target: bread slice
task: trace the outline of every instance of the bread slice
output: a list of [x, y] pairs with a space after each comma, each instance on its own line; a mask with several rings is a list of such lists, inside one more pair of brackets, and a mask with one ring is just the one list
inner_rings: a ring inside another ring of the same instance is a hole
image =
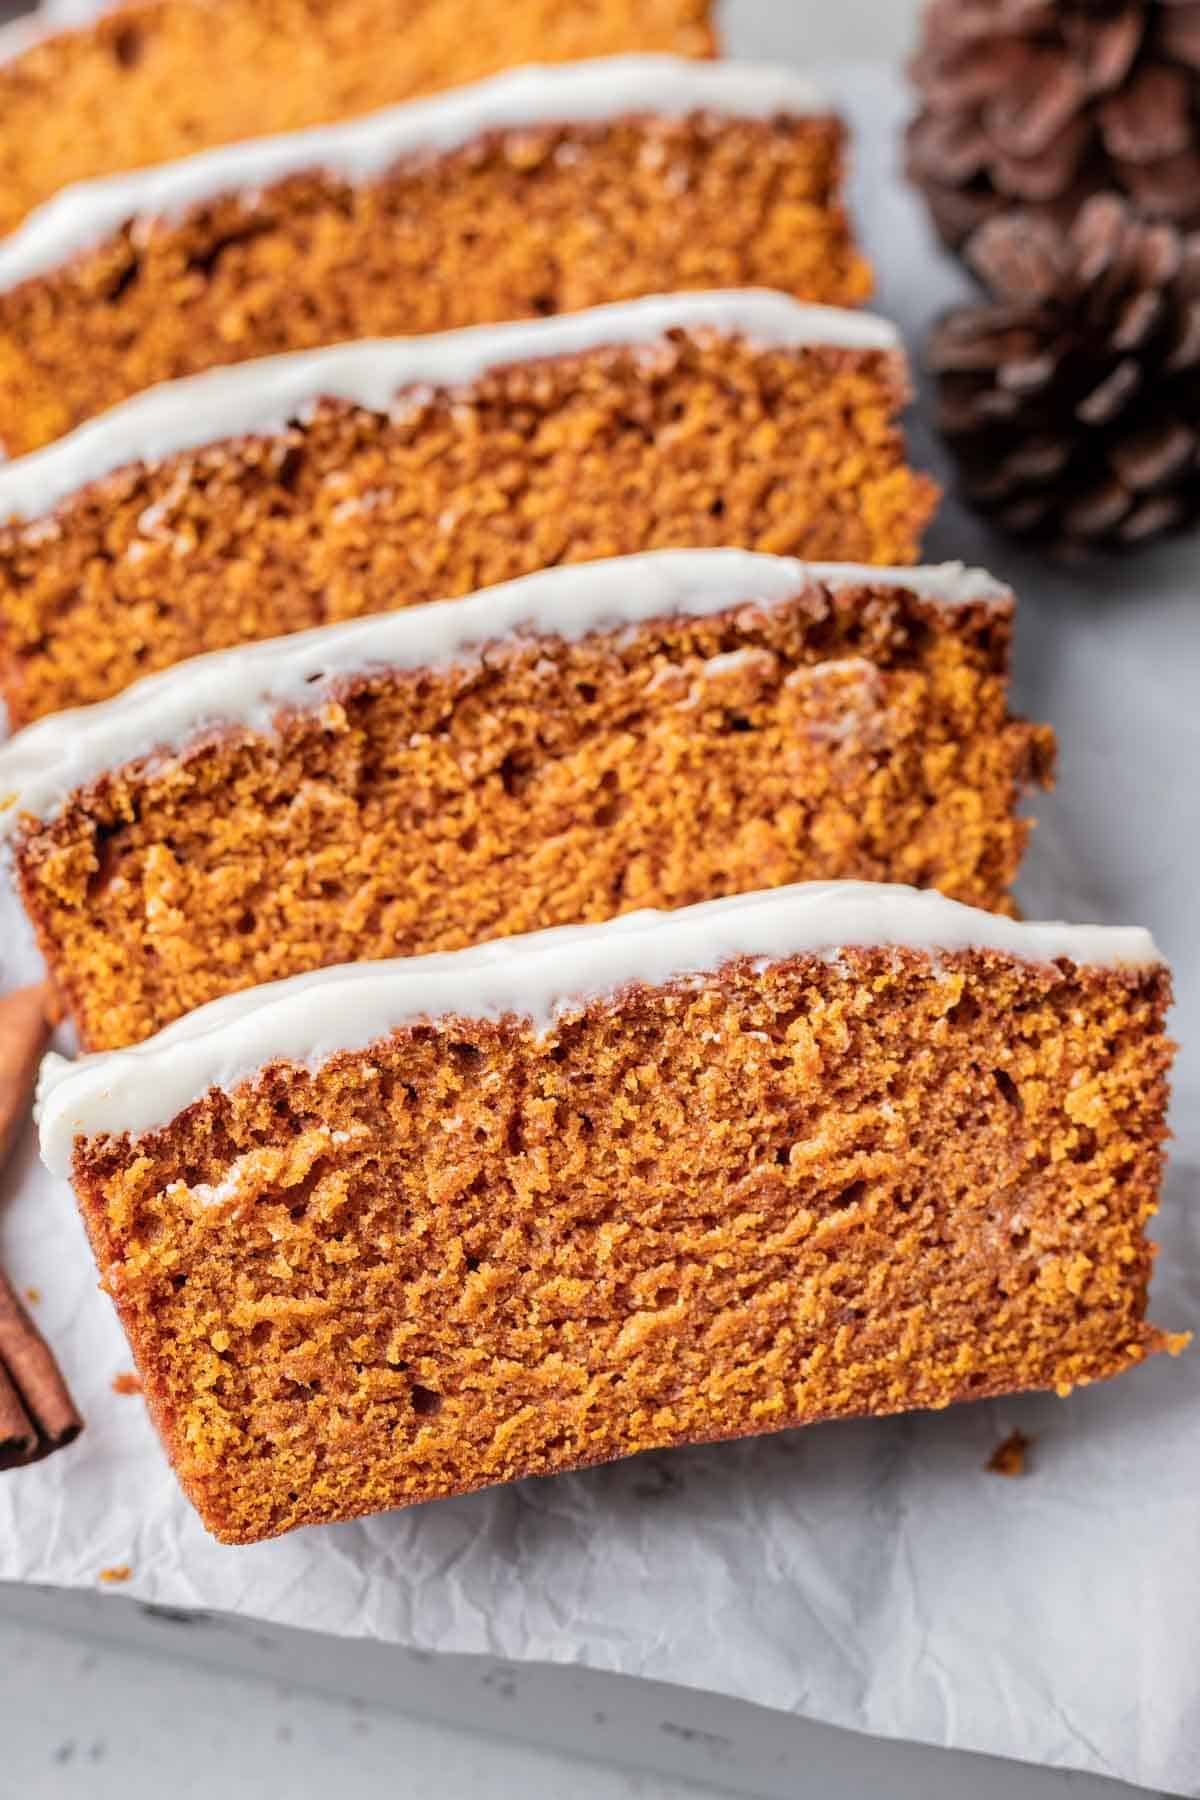
[[147, 1400], [186, 1490], [210, 1530], [231, 1543], [655, 1449], [1037, 1388], [1062, 1392], [1128, 1370], [1172, 1341], [1144, 1322], [1166, 1105], [1168, 975], [1146, 933], [1016, 923], [909, 890], [832, 883], [544, 934], [447, 956], [327, 971], [213, 1004], [140, 1048], [49, 1070], [42, 1096], [42, 1149], [54, 1171], [71, 1172], [103, 1276], [128, 1332]]
[[327, 964], [459, 948], [492, 937], [814, 878], [898, 879], [1004, 909], [1029, 827], [1015, 809], [1025, 785], [1048, 779], [1053, 734], [1010, 717], [1006, 702], [1012, 595], [979, 571], [816, 566], [728, 551], [676, 551], [552, 571], [471, 598], [331, 627], [178, 665], [108, 703], [41, 721], [0, 752], [0, 782], [21, 890], [55, 980], [89, 1049], [120, 1048], [220, 994]]
[[55, 197], [0, 246], [0, 446], [9, 457], [27, 453], [147, 386], [249, 358], [365, 337], [435, 332], [498, 320], [543, 316], [670, 290], [764, 285], [813, 301], [852, 306], [867, 297], [871, 274], [853, 239], [841, 196], [843, 125], [807, 80], [783, 69], [665, 57], [628, 57], [515, 71], [449, 94], [341, 125], [253, 140], [146, 170], [78, 185]]
[[657, 548], [722, 546], [879, 564], [914, 562], [937, 488], [908, 467], [897, 415], [909, 394], [906, 361], [893, 327], [863, 313], [801, 304], [776, 292], [734, 290], [650, 298], [552, 318], [418, 338], [369, 341], [242, 364], [153, 389], [35, 454], [0, 468], [0, 603], [0, 687], [14, 723], [110, 696], [144, 674], [204, 651], [465, 593], [547, 567]]

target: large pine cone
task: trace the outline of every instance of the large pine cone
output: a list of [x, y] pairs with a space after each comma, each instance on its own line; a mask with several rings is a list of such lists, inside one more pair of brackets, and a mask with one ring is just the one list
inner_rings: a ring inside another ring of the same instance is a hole
[[986, 222], [971, 239], [970, 260], [995, 299], [959, 307], [940, 321], [929, 342], [929, 362], [939, 385], [939, 426], [957, 456], [965, 496], [1010, 532], [1044, 541], [1063, 554], [1133, 545], [1200, 520], [1200, 233], [1186, 238], [1171, 225], [1143, 220], [1118, 196], [1089, 200], [1067, 234], [1043, 218], [1010, 212]]
[[923, 108], [908, 130], [908, 173], [924, 192], [945, 241], [957, 249], [986, 218], [1014, 204], [1042, 209], [1061, 223], [1069, 222], [1085, 198], [1101, 190], [1127, 194], [1142, 211], [1186, 227], [1200, 225], [1200, 0], [931, 0], [926, 12], [922, 45], [911, 67]]

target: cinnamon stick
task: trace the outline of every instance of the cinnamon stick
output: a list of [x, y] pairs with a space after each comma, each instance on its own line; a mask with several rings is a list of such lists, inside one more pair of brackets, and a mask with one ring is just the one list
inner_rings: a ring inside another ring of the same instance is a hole
[[38, 1434], [16, 1389], [4, 1369], [0, 1365], [0, 1471], [26, 1463], [33, 1459], [38, 1446]]
[[51, 1351], [5, 1274], [0, 1270], [0, 1359], [9, 1385], [15, 1392], [35, 1430], [35, 1441], [22, 1460], [34, 1461], [72, 1442], [83, 1429], [83, 1423]]
[[38, 1432], [38, 1445], [30, 1460], [72, 1444], [84, 1427], [48, 1344], [26, 1311], [6, 1273], [0, 1269], [0, 1361]]
[[[84, 1426], [50, 1349], [7, 1277], [0, 1269], [0, 1470], [34, 1462], [71, 1442]], [[49, 1037], [54, 998], [48, 983], [0, 995], [0, 1171], [28, 1120], [38, 1066]]]
[[30, 1115], [30, 1104], [39, 1064], [49, 1038], [52, 997], [49, 983], [43, 983], [0, 996], [0, 1169], [4, 1165]]

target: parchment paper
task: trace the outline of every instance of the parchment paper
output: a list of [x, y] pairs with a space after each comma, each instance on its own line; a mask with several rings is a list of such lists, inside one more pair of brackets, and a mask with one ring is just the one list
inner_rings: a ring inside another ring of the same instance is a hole
[[[2, 1249], [16, 1280], [43, 1290], [38, 1316], [59, 1349], [90, 1426], [78, 1445], [42, 1465], [0, 1479], [0, 1578], [91, 1588], [106, 1565], [131, 1565], [127, 1594], [427, 1649], [583, 1664], [717, 1690], [845, 1726], [1105, 1773], [1188, 1794], [1200, 1793], [1200, 1410], [1196, 1355], [1155, 1365], [1066, 1401], [1041, 1397], [957, 1409], [944, 1415], [819, 1427], [751, 1444], [673, 1453], [235, 1550], [210, 1541], [179, 1494], [137, 1399], [114, 1395], [109, 1383], [130, 1361], [108, 1303], [100, 1294], [69, 1191], [39, 1171], [30, 1141], [13, 1167]], [[1022, 595], [1017, 702], [1029, 714], [1054, 721], [1064, 741], [1060, 788], [1047, 802], [1022, 897], [1030, 913], [1150, 924], [1177, 966], [1179, 1062], [1174, 1164], [1158, 1235], [1163, 1245], [1153, 1312], [1169, 1328], [1200, 1325], [1200, 1131], [1200, 966], [1194, 921], [1200, 880], [1200, 540], [1150, 552], [1105, 574], [1062, 575], [997, 543], [948, 504], [930, 543], [931, 554], [983, 561], [1014, 580]], [[829, 84], [849, 101], [859, 133], [860, 219], [882, 275], [879, 307], [898, 317], [913, 341], [961, 280], [939, 256], [894, 172], [893, 137], [904, 103], [898, 84], [877, 72], [836, 71]], [[1029, 1477], [1008, 1482], [982, 1472], [988, 1453], [1016, 1426], [1036, 1439]], [[919, 418], [913, 432], [920, 461], [938, 463]]]

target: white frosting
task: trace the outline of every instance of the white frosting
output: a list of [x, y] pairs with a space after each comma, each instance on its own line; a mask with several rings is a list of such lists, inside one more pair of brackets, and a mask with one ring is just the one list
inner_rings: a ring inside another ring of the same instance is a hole
[[213, 1088], [229, 1090], [279, 1059], [315, 1069], [339, 1052], [361, 1050], [408, 1024], [450, 1016], [493, 1021], [512, 1014], [545, 1032], [565, 1013], [638, 982], [655, 987], [684, 976], [709, 974], [739, 955], [770, 962], [802, 953], [834, 959], [848, 946], [906, 947], [930, 954], [983, 948], [1038, 965], [1060, 958], [1104, 968], [1143, 968], [1160, 962], [1152, 937], [1143, 930], [1016, 922], [955, 903], [934, 892], [877, 884], [846, 882], [808, 884], [711, 902], [673, 913], [642, 911], [602, 925], [568, 927], [495, 942], [460, 952], [326, 969], [215, 1001], [173, 1024], [141, 1046], [71, 1062], [53, 1054], [44, 1062], [38, 1097], [42, 1157], [55, 1174], [68, 1174], [74, 1142], [102, 1134], [141, 1134], [166, 1124]]
[[71, 30], [80, 29], [94, 22], [102, 13], [116, 9], [122, 0], [42, 0], [42, 4], [0, 27], [0, 67], [50, 39]]
[[633, 116], [685, 117], [698, 111], [760, 121], [830, 110], [808, 80], [782, 67], [729, 62], [705, 62], [667, 56], [625, 56], [554, 66], [529, 66], [426, 100], [400, 105], [351, 122], [238, 142], [147, 169], [82, 182], [66, 188], [37, 210], [0, 247], [0, 292], [47, 272], [111, 237], [129, 221], [179, 217], [191, 208], [233, 193], [258, 193], [294, 174], [319, 169], [352, 184], [370, 183], [407, 158], [446, 155], [491, 132], [573, 123], [602, 123]]
[[49, 9], [40, 9], [34, 13], [21, 15], [0, 27], [0, 67], [20, 57], [60, 29], [47, 15]]
[[258, 359], [152, 388], [91, 421], [46, 448], [0, 467], [0, 519], [42, 516], [80, 488], [131, 463], [154, 461], [241, 436], [281, 432], [291, 419], [307, 417], [322, 397], [335, 397], [368, 410], [387, 413], [404, 391], [462, 387], [498, 367], [617, 346], [647, 348], [661, 344], [671, 329], [739, 337], [765, 348], [795, 349], [823, 346], [901, 353], [896, 328], [871, 314], [800, 303], [775, 290], [743, 289], [656, 296], [543, 319], [472, 328], [432, 336], [355, 341], [325, 349]]
[[705, 616], [749, 603], [773, 606], [791, 601], [817, 583], [835, 590], [860, 584], [909, 590], [943, 606], [1008, 604], [1012, 596], [986, 573], [956, 564], [932, 568], [881, 569], [859, 565], [811, 564], [738, 550], [665, 550], [548, 570], [471, 596], [338, 624], [198, 657], [146, 678], [109, 701], [39, 720], [0, 749], [0, 839], [12, 832], [23, 813], [47, 819], [76, 791], [101, 774], [154, 751], [177, 752], [210, 727], [231, 725], [269, 732], [281, 707], [319, 708], [342, 679], [376, 670], [440, 667], [478, 656], [483, 647], [525, 632], [575, 641], [596, 632], [678, 615]]
[[46, 29], [61, 32], [85, 26], [107, 11], [116, 10], [123, 0], [42, 0], [34, 18], [43, 22]]

